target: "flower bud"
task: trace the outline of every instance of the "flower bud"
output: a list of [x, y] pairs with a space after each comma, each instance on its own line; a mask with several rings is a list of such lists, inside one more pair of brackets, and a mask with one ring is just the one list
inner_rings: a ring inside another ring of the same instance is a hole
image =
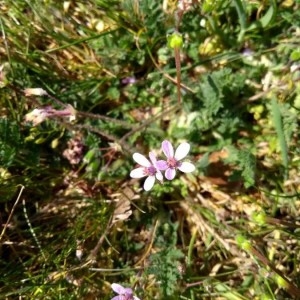
[[266, 214], [263, 212], [256, 212], [252, 214], [251, 217], [252, 220], [257, 223], [261, 226], [266, 225]]
[[24, 90], [25, 96], [31, 96], [33, 95], [38, 96], [42, 96], [47, 95], [47, 92], [41, 88], [27, 88]]
[[181, 48], [183, 44], [183, 40], [182, 35], [178, 32], [174, 32], [174, 33], [167, 37], [168, 41], [168, 46], [173, 49], [176, 48]]
[[239, 235], [236, 236], [236, 241], [239, 247], [246, 251], [250, 251], [252, 247], [251, 243], [243, 236], [239, 234]]

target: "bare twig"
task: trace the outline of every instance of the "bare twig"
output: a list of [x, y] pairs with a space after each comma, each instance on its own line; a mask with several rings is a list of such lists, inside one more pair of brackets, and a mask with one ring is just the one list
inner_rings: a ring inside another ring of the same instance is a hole
[[5, 233], [6, 230], [8, 226], [13, 215], [15, 209], [19, 201], [23, 191], [25, 187], [21, 185], [21, 189], [17, 198], [13, 206], [9, 216], [7, 220], [6, 224], [5, 224], [0, 236], [0, 242], [2, 238]]
[[177, 103], [176, 105], [175, 105], [169, 109], [160, 113], [156, 116], [145, 121], [140, 125], [133, 129], [122, 137], [119, 142], [120, 142], [120, 144], [124, 143], [127, 138], [133, 134], [146, 127], [153, 122], [165, 115], [166, 115], [171, 112], [175, 111], [179, 107]]

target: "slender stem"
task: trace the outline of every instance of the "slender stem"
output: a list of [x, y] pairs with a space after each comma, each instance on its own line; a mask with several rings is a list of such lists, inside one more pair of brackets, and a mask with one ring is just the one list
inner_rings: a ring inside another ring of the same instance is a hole
[[120, 139], [117, 137], [104, 131], [93, 127], [93, 126], [82, 124], [72, 124], [72, 125], [65, 123], [63, 123], [67, 128], [72, 129], [76, 128], [81, 129], [85, 129], [91, 132], [93, 132], [100, 135], [101, 136], [106, 138], [107, 139], [117, 143], [121, 145], [122, 149], [129, 153], [133, 153], [133, 149], [125, 142], [123, 138], [121, 139]]
[[151, 240], [145, 252], [141, 258], [140, 258], [138, 262], [135, 263], [135, 266], [137, 266], [141, 264], [147, 257], [148, 256], [149, 256], [151, 250], [154, 242], [155, 235], [159, 222], [160, 221], [156, 220], [154, 227], [152, 230], [151, 235]]
[[296, 286], [292, 283], [285, 277], [281, 271], [274, 267], [272, 263], [261, 253], [256, 249], [253, 247], [251, 247], [250, 252], [255, 256], [263, 263], [269, 267], [273, 272], [277, 274], [281, 277], [286, 281], [287, 285], [286, 289], [289, 294], [295, 296], [298, 300], [300, 296], [300, 291], [297, 286]]
[[[177, 84], [177, 80], [169, 75], [169, 74], [164, 71], [155, 60], [149, 48], [147, 46], [148, 55], [149, 53], [150, 58], [155, 66], [159, 71], [159, 72], [163, 74], [163, 76], [172, 82], [172, 83]], [[181, 89], [182, 89], [193, 94], [196, 92], [192, 90], [192, 89], [185, 85], [181, 83], [180, 84]], [[176, 71], [177, 73], [177, 70]], [[172, 72], [173, 74], [173, 71]]]
[[194, 229], [192, 233], [192, 235], [189, 245], [188, 249], [187, 264], [189, 266], [191, 266], [192, 262], [192, 251], [194, 250], [194, 246], [196, 239], [198, 233], [196, 229]]
[[174, 49], [175, 61], [176, 66], [177, 84], [177, 94], [178, 104], [181, 104], [181, 70], [180, 53], [180, 49], [179, 47], [175, 47]]
[[21, 188], [18, 196], [13, 206], [9, 216], [5, 225], [4, 226], [4, 227], [0, 235], [0, 242], [1, 240], [4, 235], [6, 230], [13, 215], [14, 211], [16, 208], [21, 196], [23, 191], [25, 187], [21, 185]]
[[128, 122], [113, 118], [112, 118], [105, 116], [97, 114], [95, 114], [87, 112], [80, 111], [76, 111], [76, 114], [79, 116], [86, 117], [90, 118], [97, 119], [114, 123], [115, 125], [119, 125], [128, 128], [134, 128], [138, 125], [130, 124]]
[[95, 261], [97, 254], [104, 240], [104, 239], [112, 225], [112, 218], [110, 218], [109, 222], [105, 230], [99, 239], [96, 246], [94, 248], [91, 252], [89, 256], [88, 257], [87, 261]]
[[121, 142], [120, 143], [122, 147], [122, 143], [124, 143], [127, 138], [133, 134], [141, 130], [146, 127], [153, 122], [167, 114], [174, 111], [178, 108], [178, 105], [176, 103], [174, 106], [170, 107], [170, 109], [163, 111], [157, 115], [145, 121], [139, 125], [135, 128], [130, 131], [121, 138], [119, 142]]

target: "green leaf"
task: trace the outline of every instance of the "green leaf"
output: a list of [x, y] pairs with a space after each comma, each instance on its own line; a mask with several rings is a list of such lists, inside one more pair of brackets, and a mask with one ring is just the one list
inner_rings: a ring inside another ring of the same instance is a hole
[[243, 1], [239, 0], [234, 0], [233, 3], [236, 9], [238, 15], [239, 21], [241, 27], [241, 31], [246, 29], [247, 25], [247, 18], [245, 9]]
[[300, 60], [300, 48], [293, 50], [291, 54], [290, 53], [290, 58], [292, 61], [296, 61]]
[[255, 183], [255, 168], [256, 162], [255, 157], [250, 151], [246, 150], [241, 150], [238, 154], [239, 164], [242, 170], [241, 174], [243, 178], [245, 187], [247, 188], [253, 186]]
[[267, 11], [266, 14], [254, 23], [250, 25], [247, 29], [247, 31], [249, 31], [261, 28], [265, 29], [266, 28], [273, 22], [276, 16], [277, 10], [277, 8], [276, 1], [272, 0], [271, 3], [271, 5]]
[[271, 104], [271, 108], [274, 126], [276, 131], [282, 158], [282, 162], [287, 172], [288, 164], [288, 146], [286, 142], [284, 131], [282, 116], [280, 109], [280, 106], [275, 97], [273, 97], [272, 100]]
[[233, 0], [233, 3], [236, 9], [238, 15], [240, 26], [240, 31], [238, 39], [238, 41], [242, 41], [243, 39], [244, 34], [247, 28], [247, 17], [243, 1], [239, 0]]

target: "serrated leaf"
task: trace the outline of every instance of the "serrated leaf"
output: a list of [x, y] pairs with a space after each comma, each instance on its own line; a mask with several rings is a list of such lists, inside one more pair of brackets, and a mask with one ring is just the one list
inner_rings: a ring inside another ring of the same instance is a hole
[[255, 157], [250, 151], [246, 150], [240, 150], [238, 154], [239, 165], [241, 169], [242, 169], [241, 174], [243, 178], [245, 187], [248, 188], [254, 185], [255, 183], [255, 169], [256, 161]]

